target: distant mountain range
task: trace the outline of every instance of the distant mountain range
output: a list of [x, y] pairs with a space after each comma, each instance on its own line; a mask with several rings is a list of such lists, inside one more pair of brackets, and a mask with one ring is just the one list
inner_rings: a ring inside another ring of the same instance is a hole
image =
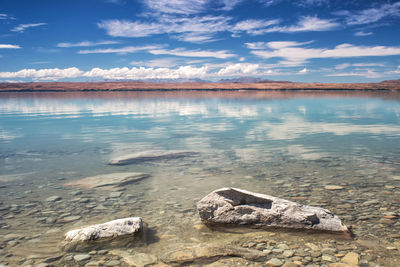
[[385, 80], [380, 83], [400, 83], [400, 79], [397, 79], [393, 80]]
[[[182, 78], [172, 79], [159, 79], [155, 78], [153, 79], [141, 79], [137, 80], [119, 79], [104, 79], [93, 81], [96, 82], [134, 82], [155, 83], [213, 83], [213, 81], [206, 80], [200, 79], [186, 79]], [[215, 82], [219, 83], [289, 83], [289, 81], [275, 81], [273, 80], [254, 77], [248, 76], [244, 76], [246, 77], [240, 77], [228, 79], [222, 79], [218, 81]]]
[[96, 82], [134, 82], [153, 83], [189, 83], [193, 82], [200, 83], [208, 83], [212, 81], [210, 81], [200, 79], [186, 79], [182, 78], [170, 79], [166, 79], [154, 78], [152, 79], [141, 79], [137, 80], [123, 79], [104, 79], [94, 81]]

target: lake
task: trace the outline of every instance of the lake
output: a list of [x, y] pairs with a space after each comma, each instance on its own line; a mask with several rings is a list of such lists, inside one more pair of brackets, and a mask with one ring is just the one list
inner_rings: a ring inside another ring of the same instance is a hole
[[[357, 254], [360, 266], [400, 266], [400, 94], [387, 92], [376, 93], [326, 92], [200, 92], [185, 92], [0, 93], [0, 100], [0, 264], [12, 266], [46, 264], [74, 266], [101, 262], [110, 266], [142, 266], [161, 263], [174, 264], [224, 266], [259, 266], [272, 259], [282, 263], [290, 261], [309, 266], [325, 266]], [[354, 240], [332, 234], [270, 229], [213, 229], [203, 226], [196, 211], [196, 202], [209, 193], [221, 187], [235, 187], [329, 209], [354, 230]], [[131, 216], [143, 217], [146, 233], [138, 241], [104, 244], [72, 251], [64, 251], [62, 247], [63, 235], [68, 231], [83, 226]], [[86, 177], [119, 172], [138, 172], [151, 175], [146, 179], [111, 190], [70, 188], [65, 183]], [[110, 159], [144, 151], [190, 151], [194, 154], [179, 158], [144, 160], [121, 166], [108, 165]], [[336, 185], [335, 190], [329, 190], [329, 185]]]

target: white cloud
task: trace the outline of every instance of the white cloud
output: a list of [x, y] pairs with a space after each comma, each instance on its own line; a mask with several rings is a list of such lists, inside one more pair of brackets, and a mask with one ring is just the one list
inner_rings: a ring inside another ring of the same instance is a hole
[[304, 16], [299, 18], [297, 24], [289, 26], [275, 26], [271, 27], [271, 25], [275, 25], [280, 23], [280, 20], [274, 19], [270, 20], [250, 19], [238, 22], [236, 25], [232, 27], [231, 31], [235, 33], [241, 32], [245, 32], [251, 35], [259, 35], [267, 33], [277, 32], [290, 33], [312, 31], [327, 31], [332, 30], [338, 28], [340, 24], [331, 20], [325, 19], [321, 19], [317, 17]]
[[272, 49], [280, 49], [290, 47], [302, 46], [303, 45], [312, 43], [312, 41], [306, 42], [286, 41], [274, 41], [270, 42], [261, 42], [245, 43], [246, 47], [253, 50], [259, 50], [271, 48]]
[[217, 75], [222, 76], [226, 76], [245, 75], [256, 75], [259, 68], [259, 64], [243, 63], [235, 63], [237, 64], [232, 64], [225, 67], [219, 70]]
[[18, 45], [4, 44], [0, 44], [0, 49], [19, 49], [22, 48]]
[[255, 35], [259, 35], [264, 33], [267, 32], [267, 27], [271, 26], [272, 25], [277, 24], [281, 21], [275, 19], [273, 20], [250, 19], [249, 19], [247, 20], [241, 21], [237, 23], [232, 27], [231, 31], [235, 33], [240, 32], [245, 32], [248, 34]]
[[193, 14], [200, 13], [204, 11], [208, 0], [143, 0], [146, 6], [153, 11], [160, 13], [185, 14], [183, 15], [189, 14]]
[[368, 36], [373, 34], [374, 33], [370, 32], [359, 31], [357, 32], [353, 35], [361, 37], [362, 36]]
[[[350, 44], [341, 44], [332, 49], [320, 48], [313, 48], [295, 47], [291, 46], [285, 47], [285, 46], [278, 48], [266, 50], [254, 50], [250, 52], [254, 54], [263, 58], [283, 58], [289, 61], [295, 61], [299, 62], [304, 61], [315, 58], [339, 58], [358, 57], [377, 56], [381, 56], [400, 55], [400, 47], [392, 46], [358, 46]], [[271, 42], [266, 45], [273, 48], [275, 42]]]
[[25, 29], [29, 28], [43, 26], [48, 24], [46, 23], [34, 23], [30, 24], [21, 24], [17, 26], [12, 29], [11, 30], [11, 31], [16, 32], [24, 32], [25, 30]]
[[139, 52], [140, 51], [147, 51], [153, 49], [159, 49], [163, 47], [162, 45], [149, 45], [147, 46], [130, 46], [119, 48], [112, 48], [100, 49], [86, 50], [82, 50], [78, 51], [78, 54], [97, 54], [116, 53], [123, 54]]
[[347, 63], [341, 63], [343, 64], [339, 64], [335, 66], [335, 69], [341, 70], [347, 68], [351, 66], [351, 64]]
[[143, 61], [133, 61], [129, 64], [136, 66], [156, 67], [173, 67], [177, 66], [177, 59], [175, 58], [158, 58], [158, 59]]
[[279, 32], [292, 33], [296, 32], [317, 31], [327, 31], [332, 30], [337, 28], [341, 25], [340, 24], [331, 20], [325, 19], [321, 19], [317, 17], [306, 16], [302, 16], [304, 17], [301, 17], [296, 25], [288, 26], [280, 26], [272, 27], [268, 29], [265, 30], [265, 32]]
[[219, 0], [219, 3], [223, 5], [222, 6], [221, 10], [225, 10], [226, 11], [232, 10], [235, 6], [244, 1], [245, 0]]
[[152, 12], [159, 14], [168, 14], [189, 15], [201, 13], [207, 11], [210, 7], [219, 10], [227, 11], [231, 10], [240, 3], [245, 0], [144, 0], [145, 6]]
[[399, 65], [396, 70], [395, 70], [390, 73], [400, 74], [400, 65]]
[[54, 68], [56, 69], [42, 69], [38, 70], [34, 69], [25, 69], [15, 72], [0, 72], [0, 78], [30, 78], [34, 80], [57, 80], [65, 78], [74, 78], [82, 76], [84, 72], [75, 67], [64, 69]]
[[226, 50], [213, 51], [205, 50], [187, 50], [183, 48], [177, 48], [175, 49], [170, 49], [172, 50], [164, 49], [159, 49], [149, 50], [148, 52], [155, 55], [171, 55], [185, 57], [204, 57], [215, 58], [224, 59], [236, 56], [235, 54], [231, 54]]
[[351, 63], [353, 64], [347, 63], [343, 63], [338, 65], [337, 66], [336, 64], [335, 69], [339, 69], [339, 70], [351, 67], [383, 67], [386, 65], [382, 63]]
[[168, 15], [161, 15], [152, 22], [117, 20], [107, 20], [97, 24], [99, 28], [106, 30], [107, 34], [114, 37], [144, 37], [159, 34], [169, 33], [174, 38], [189, 42], [200, 43], [210, 41], [216, 33], [228, 30], [231, 26], [227, 23], [231, 18], [222, 16], [208, 16], [198, 17], [198, 16], [189, 18], [183, 17], [175, 17]]
[[347, 16], [346, 20], [347, 24], [352, 25], [356, 25], [373, 23], [378, 21], [386, 17], [399, 17], [400, 15], [400, 2], [395, 2], [397, 3], [389, 4], [384, 4], [381, 6], [377, 8], [372, 8], [363, 10], [354, 14], [352, 14], [349, 12], [342, 12]]
[[200, 78], [205, 76], [207, 72], [207, 67], [203, 67], [197, 68], [190, 66], [182, 66], [176, 69], [164, 68], [143, 68], [145, 67], [136, 68], [134, 67], [130, 69], [128, 68], [121, 68], [105, 69], [95, 68], [83, 74], [84, 77], [100, 77], [108, 79], [167, 79], [190, 78]]
[[306, 74], [308, 71], [308, 69], [306, 68], [304, 68], [297, 73], [299, 74]]
[[25, 69], [15, 72], [0, 72], [0, 78], [7, 79], [21, 78], [24, 79], [31, 79], [35, 81], [44, 80], [57, 80], [67, 78], [90, 77], [95, 77], [107, 79], [150, 79], [161, 78], [166, 79], [189, 78], [199, 78], [203, 77], [207, 74], [208, 68], [204, 66], [198, 68], [190, 66], [182, 66], [176, 69], [166, 68], [147, 68], [143, 67], [137, 68], [117, 68], [107, 69], [95, 68], [85, 72], [75, 67], [71, 68], [63, 69], [54, 68], [56, 69]]
[[7, 14], [1, 13], [0, 16], [0, 20], [15, 20], [15, 18]]
[[258, 2], [259, 2], [265, 6], [267, 7], [278, 3], [284, 1], [282, 0], [258, 0]]
[[314, 6], [319, 6], [328, 5], [330, 0], [298, 0], [300, 1], [296, 1], [295, 4], [301, 6], [305, 7]]
[[326, 76], [335, 77], [339, 77], [356, 76], [368, 78], [379, 78], [383, 77], [383, 74], [375, 72], [376, 71], [370, 70], [366, 70], [368, 71], [360, 72], [353, 72], [337, 73], [327, 74]]
[[115, 41], [101, 41], [97, 42], [85, 41], [81, 41], [83, 42], [71, 43], [67, 42], [59, 43], [58, 42], [57, 47], [67, 48], [76, 47], [87, 47], [104, 45], [119, 44], [119, 42]]

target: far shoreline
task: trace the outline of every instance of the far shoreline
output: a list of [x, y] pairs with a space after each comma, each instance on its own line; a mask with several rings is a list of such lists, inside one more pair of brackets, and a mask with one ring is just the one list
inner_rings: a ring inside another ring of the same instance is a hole
[[378, 91], [400, 91], [400, 80], [391, 80], [387, 81], [372, 83], [308, 83], [269, 81], [271, 82], [240, 83], [228, 82], [229, 83], [213, 82], [196, 82], [174, 83], [164, 83], [142, 82], [133, 81], [115, 82], [41, 82], [19, 83], [0, 83], [0, 93], [11, 92], [29, 93], [36, 92], [110, 92], [114, 91], [121, 92], [139, 92], [143, 91], [150, 92], [155, 92], [160, 91], [164, 92], [175, 91], [207, 91], [211, 92], [216, 91]]

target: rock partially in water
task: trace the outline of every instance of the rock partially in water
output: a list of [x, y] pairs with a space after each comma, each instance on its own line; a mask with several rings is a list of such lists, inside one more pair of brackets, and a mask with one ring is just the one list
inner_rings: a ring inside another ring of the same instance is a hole
[[112, 189], [142, 180], [151, 176], [148, 174], [133, 172], [124, 172], [122, 173], [117, 173], [105, 174], [89, 177], [84, 178], [79, 180], [72, 181], [64, 184], [65, 187], [70, 187], [86, 189], [100, 189], [107, 190]]
[[101, 224], [94, 225], [83, 228], [72, 230], [66, 233], [65, 238], [65, 242], [69, 243], [99, 240], [105, 238], [114, 238], [127, 235], [132, 235], [142, 230], [143, 224], [141, 217], [132, 217], [130, 218], [126, 218], [115, 220]]
[[197, 207], [201, 220], [205, 223], [212, 224], [249, 225], [304, 229], [309, 229], [338, 232], [343, 232], [350, 234], [349, 229], [342, 223], [340, 219], [328, 210], [322, 208], [303, 205], [290, 201], [267, 195], [260, 194], [240, 189], [232, 188], [224, 188], [213, 191], [197, 203]]
[[165, 151], [155, 150], [151, 150], [149, 151], [145, 151], [126, 155], [114, 158], [110, 160], [108, 164], [111, 165], [127, 165], [141, 162], [146, 161], [163, 160], [170, 159], [174, 159], [191, 156], [199, 154], [197, 152], [187, 151]]

